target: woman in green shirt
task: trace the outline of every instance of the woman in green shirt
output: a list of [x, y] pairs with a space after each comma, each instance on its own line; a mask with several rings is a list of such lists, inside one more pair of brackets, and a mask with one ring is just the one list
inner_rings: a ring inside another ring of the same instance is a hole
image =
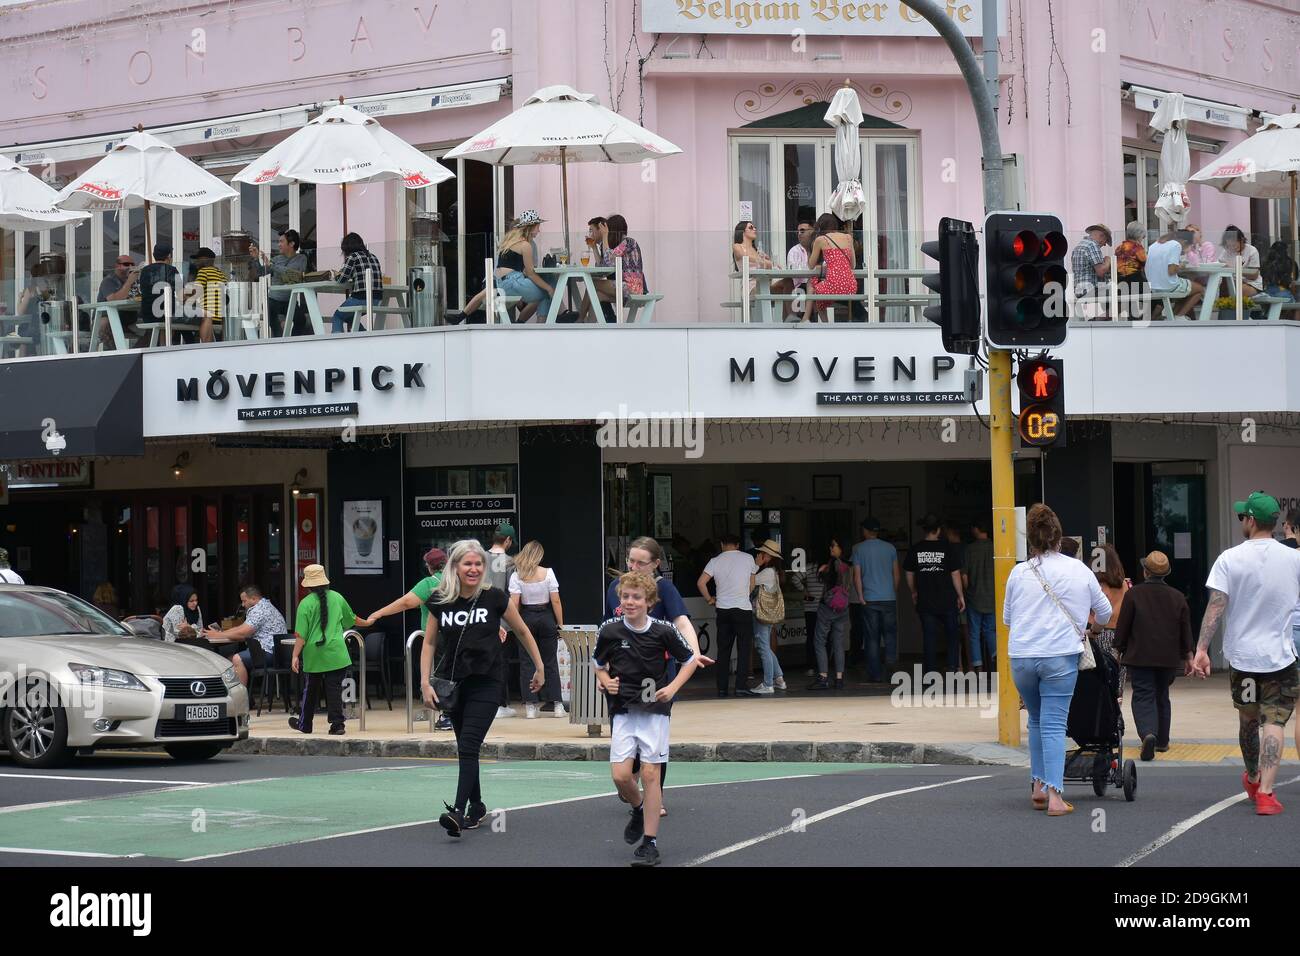
[[311, 594], [298, 605], [295, 621], [295, 642], [292, 659], [292, 671], [306, 674], [299, 716], [289, 718], [290, 728], [310, 734], [316, 703], [323, 682], [327, 699], [331, 735], [343, 735], [345, 731], [342, 691], [342, 680], [352, 662], [344, 638], [345, 629], [368, 624], [355, 614], [342, 595], [331, 590], [323, 566], [314, 563], [305, 568], [301, 586]]

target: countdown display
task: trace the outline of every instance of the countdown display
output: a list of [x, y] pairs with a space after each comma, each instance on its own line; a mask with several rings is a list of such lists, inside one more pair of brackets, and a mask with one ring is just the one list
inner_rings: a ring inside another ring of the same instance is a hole
[[1021, 362], [1016, 377], [1020, 397], [1019, 434], [1022, 446], [1034, 447], [1063, 446], [1065, 442], [1065, 424], [1063, 374], [1063, 361], [1042, 356]]

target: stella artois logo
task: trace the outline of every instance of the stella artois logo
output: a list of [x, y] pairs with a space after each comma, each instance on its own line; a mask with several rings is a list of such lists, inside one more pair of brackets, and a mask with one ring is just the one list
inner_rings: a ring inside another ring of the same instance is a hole
[[468, 148], [468, 151], [475, 151], [491, 149], [495, 147], [497, 141], [495, 136], [485, 136], [473, 141]]
[[253, 184], [259, 185], [269, 182], [279, 175], [281, 166], [277, 165], [262, 172], [253, 180]]
[[406, 187], [411, 188], [417, 188], [432, 185], [431, 181], [423, 174], [417, 171], [409, 171], [404, 174], [403, 180]]
[[1226, 163], [1221, 165], [1215, 169], [1212, 175], [1216, 177], [1235, 177], [1250, 174], [1253, 170], [1253, 163], [1243, 160], [1238, 160], [1231, 163]]
[[121, 189], [115, 188], [105, 184], [96, 183], [88, 181], [79, 185], [76, 191], [85, 192], [98, 198], [109, 201], [118, 201], [122, 199], [123, 193]]

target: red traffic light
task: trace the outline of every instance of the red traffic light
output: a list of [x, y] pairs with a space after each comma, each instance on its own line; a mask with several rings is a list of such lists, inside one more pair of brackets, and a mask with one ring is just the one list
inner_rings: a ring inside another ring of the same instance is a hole
[[1032, 262], [1039, 257], [1041, 245], [1038, 235], [1031, 230], [1022, 230], [1016, 233], [1004, 232], [1000, 238], [1000, 244], [1004, 252], [1014, 259]]
[[1038, 260], [1048, 260], [1063, 259], [1068, 249], [1068, 242], [1062, 232], [1050, 231], [1041, 236], [1040, 249], [1038, 256]]
[[1055, 367], [1047, 360], [1038, 359], [1022, 363], [1017, 376], [1017, 384], [1022, 396], [1028, 401], [1040, 402], [1053, 400], [1060, 391], [1060, 377]]

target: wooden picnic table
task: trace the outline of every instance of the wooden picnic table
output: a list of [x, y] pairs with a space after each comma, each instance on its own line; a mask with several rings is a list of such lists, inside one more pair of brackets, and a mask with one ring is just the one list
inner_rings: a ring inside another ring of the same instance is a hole
[[[879, 304], [907, 306], [924, 304], [937, 301], [937, 297], [928, 293], [859, 293], [848, 296], [830, 296], [820, 297], [810, 292], [783, 294], [771, 293], [771, 282], [784, 278], [803, 280], [815, 278], [819, 270], [805, 269], [772, 268], [750, 270], [749, 276], [757, 281], [755, 299], [758, 303], [763, 323], [775, 322], [774, 303], [778, 301], [792, 301], [798, 298], [810, 301], [874, 302]], [[853, 274], [857, 280], [893, 280], [919, 278], [925, 274], [923, 270], [899, 269], [855, 269]]]
[[1182, 267], [1181, 273], [1194, 277], [1205, 287], [1205, 293], [1201, 304], [1198, 318], [1202, 321], [1210, 320], [1214, 311], [1214, 303], [1219, 294], [1220, 286], [1226, 279], [1228, 283], [1228, 294], [1232, 293], [1231, 279], [1235, 276], [1235, 267], [1220, 264], [1203, 264]]
[[[351, 291], [349, 286], [330, 280], [292, 283], [275, 286], [276, 290], [287, 290], [290, 294], [282, 335], [287, 338], [291, 335], [298, 298], [302, 298], [315, 334], [324, 335], [324, 324], [318, 298], [319, 294], [332, 294], [349, 295]], [[382, 307], [393, 298], [403, 300], [409, 294], [409, 287], [404, 285], [385, 285], [372, 287]], [[410, 309], [402, 302], [404, 326]], [[352, 328], [358, 330], [359, 324], [354, 317]]]
[[573, 281], [581, 281], [585, 287], [598, 321], [604, 323], [608, 323], [601, 308], [593, 278], [612, 278], [615, 274], [615, 268], [611, 266], [586, 266], [571, 263], [552, 267], [539, 267], [534, 270], [538, 275], [549, 277], [554, 276], [553, 284], [556, 293], [552, 298], [545, 324], [554, 324], [560, 311], [562, 297], [569, 292], [569, 283]]
[[79, 309], [86, 312], [91, 319], [90, 336], [90, 346], [92, 351], [102, 351], [104, 347], [104, 340], [97, 332], [97, 317], [102, 314], [106, 316], [115, 350], [126, 350], [127, 346], [122, 317], [123, 313], [130, 315], [137, 315], [141, 307], [140, 299], [128, 298], [114, 301], [110, 300], [79, 304]]

